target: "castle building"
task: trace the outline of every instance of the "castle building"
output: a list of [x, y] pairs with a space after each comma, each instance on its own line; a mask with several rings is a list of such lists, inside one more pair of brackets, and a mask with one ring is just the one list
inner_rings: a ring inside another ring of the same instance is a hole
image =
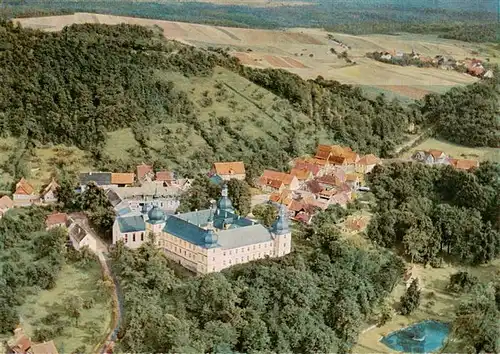
[[132, 248], [138, 248], [152, 234], [158, 247], [163, 249], [167, 257], [182, 265], [186, 268], [198, 274], [217, 272], [236, 264], [246, 263], [250, 261], [267, 257], [281, 257], [291, 252], [291, 232], [289, 228], [287, 212], [285, 206], [280, 205], [278, 217], [270, 229], [261, 224], [237, 215], [228, 196], [227, 186], [224, 185], [221, 196], [216, 205], [208, 209], [167, 216], [154, 199], [152, 208], [148, 211], [146, 207], [141, 213], [137, 212], [118, 216], [113, 227], [113, 244], [123, 241], [126, 246]]

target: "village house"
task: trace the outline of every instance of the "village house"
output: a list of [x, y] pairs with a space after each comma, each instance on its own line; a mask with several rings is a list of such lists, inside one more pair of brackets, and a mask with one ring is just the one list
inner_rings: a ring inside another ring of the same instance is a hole
[[46, 219], [46, 228], [47, 230], [51, 229], [55, 227], [66, 227], [68, 220], [68, 215], [65, 213], [53, 213], [49, 215], [48, 215]]
[[278, 217], [271, 228], [267, 228], [262, 225], [251, 220], [237, 215], [228, 196], [227, 185], [223, 186], [221, 197], [217, 204], [209, 209], [167, 216], [158, 206], [155, 198], [152, 207], [147, 214], [138, 213], [117, 217], [113, 226], [113, 244], [122, 241], [127, 247], [136, 248], [146, 241], [149, 234], [154, 234], [156, 245], [162, 249], [167, 257], [197, 274], [205, 274], [213, 272], [217, 272], [236, 264], [246, 263], [253, 260], [269, 257], [280, 257], [290, 253], [292, 240], [289, 228], [286, 208], [281, 205]]
[[271, 193], [269, 197], [269, 201], [278, 204], [282, 204], [286, 206], [287, 207], [289, 207], [293, 200], [293, 192], [289, 190], [286, 189], [281, 192], [275, 192]]
[[9, 354], [13, 353], [14, 354], [58, 354], [57, 348], [52, 340], [47, 342], [39, 343], [33, 343], [30, 337], [27, 336], [22, 328], [19, 327], [14, 330], [14, 336], [7, 341], [7, 353]]
[[488, 70], [483, 74], [483, 78], [487, 78], [489, 79], [494, 78], [494, 74], [492, 70]]
[[314, 178], [312, 172], [305, 168], [304, 169], [292, 168], [290, 172], [290, 174], [294, 176], [298, 179], [300, 183], [303, 183]]
[[324, 174], [325, 170], [324, 165], [319, 164], [312, 161], [304, 160], [300, 159], [295, 161], [294, 168], [300, 170], [305, 170], [309, 171], [312, 175], [314, 177], [318, 177]]
[[6, 196], [2, 196], [0, 199], [0, 219], [4, 216], [6, 212], [14, 207], [14, 203], [10, 197]]
[[137, 180], [139, 183], [148, 182], [152, 182], [154, 177], [154, 173], [153, 166], [142, 163], [142, 164], [137, 166], [136, 169], [136, 174]]
[[359, 160], [359, 155], [353, 151], [350, 147], [344, 147], [337, 145], [319, 145], [316, 152], [315, 158], [320, 159], [326, 161], [331, 165], [341, 166], [346, 172], [350, 172], [354, 171], [356, 162], [360, 161]]
[[56, 196], [56, 191], [59, 186], [53, 177], [50, 182], [44, 189], [41, 194], [41, 202], [47, 204], [52, 204], [57, 202], [58, 200]]
[[258, 181], [258, 185], [264, 190], [273, 191], [282, 191], [283, 189], [296, 190], [300, 187], [300, 183], [296, 176], [282, 172], [275, 171], [269, 170], [265, 170], [261, 176]]
[[155, 182], [164, 186], [166, 186], [173, 183], [175, 179], [174, 176], [173, 172], [169, 171], [157, 171], [155, 174]]
[[76, 221], [70, 218], [69, 221], [68, 234], [73, 246], [75, 250], [79, 250], [83, 247], [87, 246], [92, 252], [97, 252], [97, 241], [93, 235], [82, 225]]
[[437, 164], [449, 164], [449, 157], [443, 152], [439, 150], [430, 150], [426, 151], [418, 151], [414, 154], [412, 158], [415, 160], [423, 163], [432, 165]]
[[135, 177], [133, 173], [111, 173], [111, 185], [115, 186], [122, 187], [132, 186], [134, 183], [134, 179]]
[[100, 187], [100, 188], [107, 189], [111, 187], [116, 186], [112, 184], [112, 173], [108, 172], [88, 172], [86, 173], [80, 173], [79, 180], [80, 178], [80, 192], [84, 192], [86, 188], [89, 183], [93, 183]]
[[220, 176], [222, 180], [227, 181], [231, 179], [245, 180], [246, 175], [244, 163], [240, 161], [236, 162], [218, 162], [213, 164], [211, 173]]
[[29, 206], [35, 203], [39, 202], [39, 195], [35, 192], [34, 187], [30, 184], [23, 178], [15, 185], [17, 186], [13, 195], [13, 201], [15, 206], [21, 207], [25, 206]]
[[375, 166], [381, 163], [381, 160], [376, 156], [372, 154], [369, 154], [362, 157], [356, 162], [355, 171], [359, 173], [366, 174], [371, 172]]
[[360, 186], [361, 188], [361, 179], [359, 175], [355, 173], [350, 173], [346, 175], [346, 182], [345, 182], [349, 187], [350, 189], [355, 191], [359, 189]]

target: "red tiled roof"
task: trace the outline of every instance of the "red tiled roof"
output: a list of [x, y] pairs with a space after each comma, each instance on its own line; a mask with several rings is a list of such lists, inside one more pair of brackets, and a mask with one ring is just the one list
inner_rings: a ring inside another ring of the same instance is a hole
[[360, 158], [360, 159], [357, 163], [360, 165], [374, 165], [380, 163], [380, 159], [376, 156], [372, 154], [368, 154]]
[[224, 162], [214, 163], [214, 169], [217, 174], [222, 175], [244, 174], [245, 174], [245, 167], [243, 162], [239, 161], [237, 162]]
[[331, 175], [328, 175], [317, 178], [317, 180], [320, 184], [324, 184], [332, 186], [339, 186], [342, 182], [337, 176]]
[[312, 173], [313, 176], [315, 176], [320, 172], [321, 166], [320, 166], [317, 164], [311, 162], [300, 160], [298, 161], [296, 161], [295, 166], [296, 169], [305, 169]]
[[21, 337], [17, 339], [13, 347], [14, 348], [16, 347], [20, 349], [20, 352], [24, 353], [27, 352], [28, 349], [32, 347], [32, 344], [30, 338], [25, 335], [22, 335]]
[[359, 179], [358, 175], [354, 173], [351, 173], [346, 175], [346, 181], [353, 182]]
[[290, 173], [292, 175], [296, 176], [298, 180], [306, 180], [311, 177], [312, 173], [307, 169], [301, 169], [293, 168]]
[[273, 202], [283, 204], [287, 206], [288, 207], [293, 200], [289, 191], [286, 190], [281, 193], [274, 192], [270, 195], [269, 200]]
[[292, 201], [289, 207], [289, 210], [296, 212], [298, 212], [302, 210], [305, 210], [305, 206], [304, 203], [301, 202], [296, 200], [292, 200]]
[[358, 154], [352, 151], [351, 147], [344, 147], [337, 145], [318, 145], [315, 157], [324, 160], [328, 160], [328, 162], [332, 162], [336, 164], [345, 164], [343, 163], [351, 164], [356, 162], [358, 158]]
[[14, 203], [11, 198], [7, 196], [4, 196], [0, 198], [0, 209], [9, 209], [13, 207]]
[[303, 212], [300, 212], [293, 218], [297, 221], [305, 223], [309, 223], [310, 219], [311, 219], [311, 215], [307, 213]]
[[34, 193], [34, 189], [24, 178], [20, 178], [22, 179], [16, 184], [16, 192], [15, 190], [14, 194], [21, 194], [30, 195]]
[[54, 213], [49, 215], [48, 215], [46, 219], [46, 226], [49, 227], [56, 225], [63, 224], [65, 224], [68, 218], [68, 215], [65, 213]]
[[269, 178], [263, 176], [259, 178], [259, 184], [262, 186], [269, 186], [276, 189], [280, 189], [283, 185], [283, 183], [282, 181], [277, 179]]
[[439, 158], [443, 153], [442, 151], [438, 150], [430, 150], [427, 152], [435, 158]]
[[173, 178], [173, 173], [169, 171], [160, 171], [156, 172], [156, 181], [171, 181], [175, 178]]
[[479, 162], [475, 160], [457, 159], [450, 159], [450, 161], [451, 165], [458, 169], [467, 170], [472, 169], [470, 168], [475, 168], [479, 166]]
[[150, 165], [143, 164], [137, 166], [137, 178], [140, 179], [144, 178], [147, 174], [152, 173], [153, 173], [153, 167]]
[[267, 179], [277, 180], [281, 181], [284, 185], [290, 185], [295, 177], [293, 175], [281, 172], [270, 170], [264, 170], [262, 177], [263, 177]]

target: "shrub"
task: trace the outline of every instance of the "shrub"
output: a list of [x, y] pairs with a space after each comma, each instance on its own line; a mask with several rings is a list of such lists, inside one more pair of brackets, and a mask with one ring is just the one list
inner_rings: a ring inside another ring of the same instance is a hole
[[472, 275], [465, 271], [463, 272], [458, 272], [450, 276], [450, 281], [446, 289], [453, 292], [468, 292], [472, 287], [478, 283], [478, 278]]
[[412, 282], [409, 287], [401, 298], [401, 304], [400, 311], [402, 315], [407, 315], [411, 314], [414, 310], [418, 308], [420, 304], [421, 292], [418, 285], [418, 280], [416, 277]]

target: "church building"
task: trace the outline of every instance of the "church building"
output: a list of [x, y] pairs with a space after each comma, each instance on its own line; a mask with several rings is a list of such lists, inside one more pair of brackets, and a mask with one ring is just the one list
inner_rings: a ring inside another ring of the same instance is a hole
[[212, 272], [218, 272], [233, 265], [267, 257], [281, 257], [291, 252], [291, 232], [289, 228], [286, 206], [280, 205], [279, 216], [270, 229], [261, 224], [236, 214], [228, 195], [227, 185], [223, 185], [221, 197], [216, 205], [208, 209], [167, 216], [165, 212], [158, 207], [156, 200], [153, 200], [153, 206], [148, 212], [146, 207], [140, 212], [118, 216], [113, 227], [113, 244], [123, 241], [126, 246], [132, 248], [138, 248], [152, 234], [158, 247], [163, 249], [167, 257], [198, 274], [206, 274]]

